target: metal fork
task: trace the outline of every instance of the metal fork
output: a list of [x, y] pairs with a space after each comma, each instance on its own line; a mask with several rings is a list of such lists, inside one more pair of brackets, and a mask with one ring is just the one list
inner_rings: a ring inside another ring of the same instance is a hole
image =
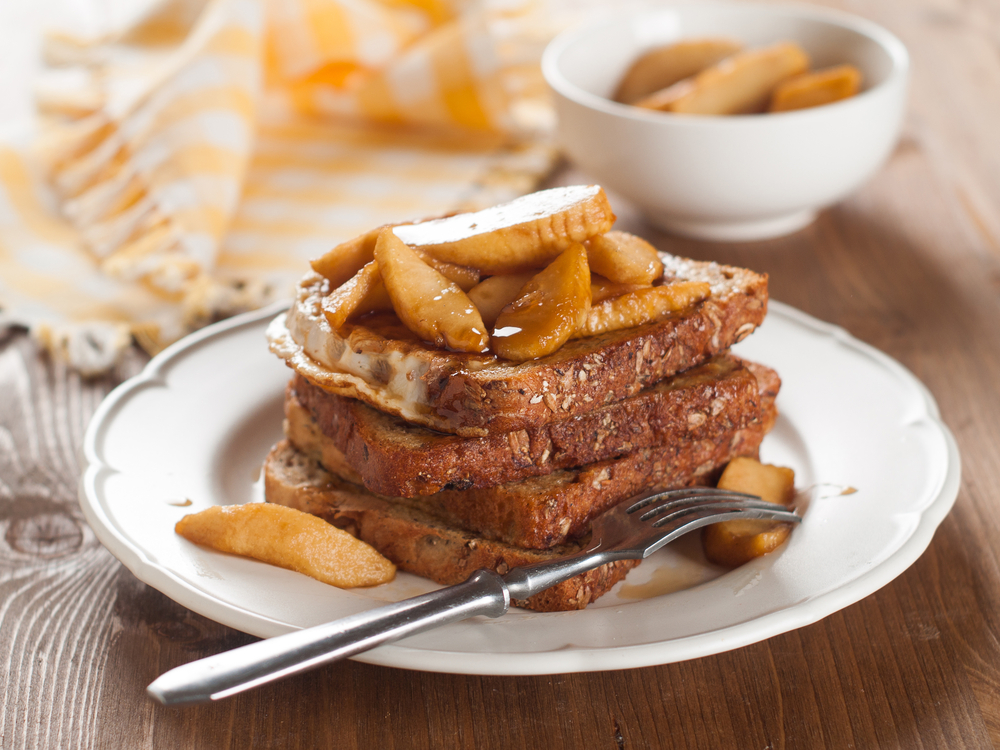
[[511, 569], [504, 577], [486, 569], [475, 572], [465, 582], [328, 623], [264, 640], [169, 670], [148, 686], [147, 693], [163, 705], [187, 705], [216, 700], [424, 631], [478, 615], [496, 618], [507, 613], [512, 600], [524, 600], [565, 580], [612, 561], [645, 558], [685, 533], [717, 521], [741, 518], [797, 522], [802, 519], [786, 507], [763, 501], [757, 496], [709, 488], [692, 488], [642, 494], [610, 509], [593, 521], [592, 544], [584, 551], [559, 559]]

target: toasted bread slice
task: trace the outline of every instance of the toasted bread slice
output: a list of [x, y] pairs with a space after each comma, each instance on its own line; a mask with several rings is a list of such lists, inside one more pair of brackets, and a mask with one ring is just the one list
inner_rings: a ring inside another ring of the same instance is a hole
[[377, 411], [362, 402], [328, 393], [299, 375], [291, 381], [285, 416], [294, 427], [307, 418], [297, 410], [306, 409], [321, 431], [343, 455], [354, 476], [370, 490], [384, 495], [409, 497], [432, 494], [447, 489], [483, 488], [591, 463], [644, 448], [727, 437], [728, 432], [752, 425], [761, 415], [759, 390], [776, 393], [780, 383], [776, 372], [760, 367], [762, 384], [735, 356], [725, 354], [697, 367], [646, 388], [634, 396], [600, 407], [589, 413], [504, 434], [493, 434], [479, 438], [462, 438], [408, 424], [400, 418]]
[[[444, 491], [411, 499], [371, 494], [396, 504], [411, 507], [483, 537], [525, 548], [544, 549], [574, 541], [589, 533], [591, 519], [618, 502], [647, 489], [712, 483], [726, 463], [736, 456], [756, 456], [767, 426], [773, 422], [774, 400], [761, 398], [763, 409], [746, 425], [720, 424], [711, 436], [634, 450], [625, 455], [486, 488]], [[286, 436], [298, 450], [344, 478], [360, 484], [360, 478], [334, 444], [322, 432], [304, 409], [292, 410], [286, 424]]]
[[271, 349], [307, 380], [332, 393], [357, 398], [412, 423], [465, 437], [507, 433], [592, 411], [598, 406], [630, 397], [655, 382], [702, 363], [748, 335], [764, 320], [767, 303], [767, 277], [748, 270], [661, 254], [666, 280], [706, 281], [712, 290], [709, 298], [689, 309], [648, 324], [567, 342], [556, 353], [518, 365], [489, 355], [449, 352], [434, 348], [412, 336], [393, 316], [376, 315], [332, 331], [322, 311], [322, 299], [331, 291], [327, 280], [315, 273], [307, 275], [299, 285], [297, 297], [288, 315], [277, 318], [267, 330]]
[[[460, 583], [478, 569], [489, 569], [503, 574], [513, 567], [555, 559], [580, 550], [580, 546], [572, 545], [546, 550], [528, 550], [481, 538], [450, 525], [416, 508], [392, 503], [325, 471], [318, 462], [298, 451], [285, 440], [276, 445], [264, 463], [266, 500], [316, 515], [346, 530], [377, 549], [401, 569], [447, 585]], [[608, 564], [559, 584], [525, 601], [514, 601], [516, 605], [540, 611], [554, 611], [582, 609], [612, 588], [639, 561], [621, 561]]]

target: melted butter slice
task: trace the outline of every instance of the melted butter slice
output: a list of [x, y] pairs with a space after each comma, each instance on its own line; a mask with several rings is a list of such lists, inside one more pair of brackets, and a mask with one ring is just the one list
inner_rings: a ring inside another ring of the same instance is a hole
[[478, 269], [486, 274], [511, 273], [544, 266], [572, 244], [606, 232], [611, 228], [615, 218], [603, 190], [598, 186], [569, 186], [542, 191], [484, 210], [415, 224], [396, 226], [392, 233], [409, 246], [422, 249], [438, 259]]

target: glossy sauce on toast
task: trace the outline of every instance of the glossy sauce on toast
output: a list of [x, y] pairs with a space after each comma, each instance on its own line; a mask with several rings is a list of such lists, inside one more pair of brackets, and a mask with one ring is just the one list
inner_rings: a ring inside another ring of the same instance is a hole
[[308, 274], [299, 285], [297, 297], [288, 314], [275, 320], [267, 330], [271, 349], [307, 380], [331, 393], [356, 398], [414, 424], [464, 436], [478, 436], [521, 429], [588, 412], [603, 404], [627, 398], [653, 383], [705, 361], [746, 337], [764, 320], [767, 304], [767, 277], [748, 270], [661, 254], [667, 278], [707, 282], [711, 289], [710, 297], [692, 308], [645, 325], [567, 342], [552, 355], [517, 364], [489, 355], [449, 352], [430, 346], [390, 322], [391, 318], [373, 319], [374, 328], [357, 322], [332, 331], [322, 312], [322, 300], [330, 291], [328, 281], [317, 274]]

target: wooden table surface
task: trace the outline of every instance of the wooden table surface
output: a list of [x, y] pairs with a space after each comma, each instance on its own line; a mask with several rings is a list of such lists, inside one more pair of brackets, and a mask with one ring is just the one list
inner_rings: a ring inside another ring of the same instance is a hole
[[254, 640], [192, 613], [136, 579], [97, 542], [77, 506], [78, 451], [87, 420], [108, 390], [144, 364], [137, 352], [111, 377], [89, 382], [42, 357], [24, 334], [0, 335], [0, 681], [0, 744], [3, 748], [376, 747], [713, 748], [996, 747], [1000, 739], [1000, 330], [1000, 3], [983, 0], [843, 0], [831, 4], [871, 18], [896, 32], [911, 50], [913, 69], [910, 108], [901, 142], [887, 165], [866, 187], [798, 234], [772, 242], [722, 246], [657, 235], [622, 205], [623, 221], [674, 253], [748, 266], [770, 274], [772, 297], [842, 327], [901, 361], [930, 388], [961, 448], [963, 478], [958, 500], [923, 556], [905, 573], [870, 597], [810, 626], [742, 649], [694, 661], [626, 671], [532, 677], [462, 676], [413, 672], [345, 662], [207, 707], [172, 710], [156, 706], [145, 697], [145, 685], [167, 668]]

